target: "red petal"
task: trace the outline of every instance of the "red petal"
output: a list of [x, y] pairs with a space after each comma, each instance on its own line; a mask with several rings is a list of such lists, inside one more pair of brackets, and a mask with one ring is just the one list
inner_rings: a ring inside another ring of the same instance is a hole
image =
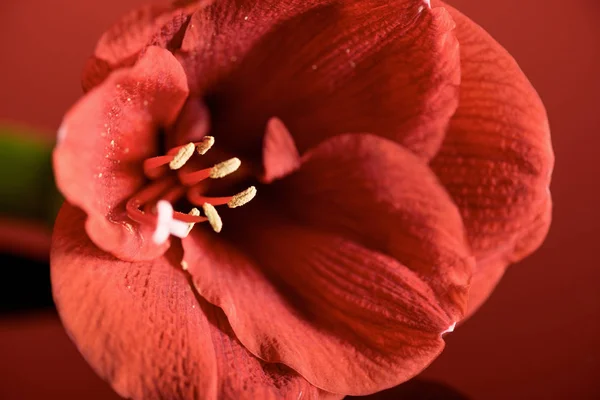
[[100, 86], [83, 97], [67, 114], [59, 131], [59, 142], [53, 154], [57, 185], [68, 201], [84, 210], [88, 215], [86, 229], [94, 243], [104, 250], [124, 259], [150, 259], [162, 253], [166, 247], [155, 246], [149, 238], [149, 233], [138, 229], [138, 224], [132, 225], [125, 212], [124, 202], [138, 190], [145, 180], [142, 169], [142, 160], [157, 154], [156, 130], [161, 126], [168, 126], [174, 121], [187, 96], [186, 79], [180, 64], [168, 51], [152, 46], [134, 67], [115, 72]]
[[[223, 309], [239, 339], [252, 352], [262, 358], [291, 366], [313, 384], [331, 392], [360, 395], [374, 392], [399, 384], [421, 371], [438, 355], [443, 346], [442, 333], [461, 317], [466, 305], [467, 285], [470, 275], [470, 257], [462, 239], [462, 227], [458, 213], [427, 167], [416, 157], [393, 142], [370, 135], [346, 135], [329, 141], [310, 154], [298, 172], [283, 180], [274, 190], [283, 191], [283, 186], [297, 189], [288, 196], [298, 196], [298, 204], [306, 213], [294, 208], [295, 216], [301, 217], [302, 227], [290, 220], [269, 215], [258, 202], [246, 206], [249, 221], [238, 225], [230, 235], [236, 247], [198, 229], [184, 241], [185, 258], [197, 289], [202, 296]], [[284, 207], [289, 198], [277, 197], [278, 207]]]
[[[546, 113], [538, 96], [512, 57], [481, 28], [454, 9], [447, 7], [457, 24], [456, 33], [460, 43], [462, 78], [460, 103], [440, 152], [432, 162], [432, 166], [460, 209], [466, 226], [470, 244], [479, 262], [475, 275], [473, 293], [478, 295], [470, 300], [469, 312], [473, 311], [487, 297], [509, 263], [517, 261], [534, 251], [541, 243], [549, 228], [551, 203], [548, 188], [554, 161]], [[489, 271], [492, 267], [499, 271]]]
[[274, 188], [280, 193], [278, 201], [288, 205], [294, 218], [318, 228], [336, 232], [356, 240], [372, 249], [389, 255], [399, 260], [426, 279], [438, 295], [441, 305], [458, 320], [461, 316], [466, 287], [471, 274], [470, 251], [464, 239], [463, 225], [458, 211], [433, 173], [420, 159], [394, 142], [371, 135], [348, 134], [338, 136], [327, 141], [305, 155], [300, 170]]
[[261, 179], [266, 183], [270, 183], [291, 173], [297, 169], [300, 165], [300, 157], [293, 138], [283, 123], [278, 118], [272, 118], [267, 124], [266, 132], [263, 141], [263, 162], [264, 174]]
[[184, 145], [190, 142], [196, 142], [201, 140], [210, 130], [210, 115], [209, 111], [200, 99], [189, 97], [180, 113], [179, 117], [167, 136], [167, 145], [169, 149], [177, 146]]
[[287, 123], [301, 152], [336, 134], [343, 132], [370, 132], [396, 140], [426, 159], [430, 158], [439, 148], [449, 119], [456, 107], [459, 68], [458, 47], [452, 31], [454, 23], [443, 9], [429, 9], [423, 0], [365, 1], [339, 1], [331, 0], [243, 1], [223, 0], [194, 14], [184, 39], [181, 59], [186, 69], [192, 90], [205, 94], [212, 113], [215, 132], [237, 154], [251, 151], [259, 155], [264, 128], [270, 117], [277, 116]]
[[66, 329], [86, 359], [101, 376], [108, 381], [121, 396], [139, 399], [165, 398], [170, 399], [297, 399], [301, 393], [308, 399], [315, 399], [324, 394], [286, 367], [259, 361], [239, 344], [222, 312], [194, 295], [184, 274], [179, 267], [180, 251], [174, 248], [163, 256], [151, 261], [134, 263], [119, 260], [99, 250], [87, 238], [83, 229], [85, 215], [67, 204], [57, 218], [51, 262], [54, 298]]
[[181, 42], [183, 32], [189, 21], [189, 16], [206, 1], [187, 1], [177, 5], [149, 5], [131, 12], [126, 15], [103, 34], [96, 46], [94, 54], [88, 61], [84, 70], [82, 82], [85, 92], [99, 84], [116, 68], [133, 65], [141, 51], [150, 45], [154, 45], [169, 49], [178, 48]]
[[263, 218], [254, 231], [243, 232], [247, 237], [240, 246], [252, 255], [252, 259], [211, 233], [199, 230], [184, 240], [185, 259], [197, 290], [206, 299], [224, 310], [238, 338], [251, 352], [264, 359], [289, 365], [314, 385], [335, 393], [363, 395], [393, 386], [410, 378], [426, 367], [443, 349], [441, 334], [454, 320], [438, 304], [438, 300], [429, 286], [414, 273], [394, 259], [370, 250], [342, 237]]

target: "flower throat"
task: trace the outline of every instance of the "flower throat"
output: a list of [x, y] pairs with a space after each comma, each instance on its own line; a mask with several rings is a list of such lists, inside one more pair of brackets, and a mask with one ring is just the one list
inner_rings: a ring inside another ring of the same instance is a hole
[[[241, 164], [239, 158], [232, 158], [205, 169], [195, 170], [183, 167], [189, 166], [188, 161], [196, 154], [201, 156], [207, 153], [214, 144], [215, 140], [210, 136], [205, 136], [201, 141], [175, 147], [167, 151], [165, 155], [149, 158], [143, 161], [144, 174], [152, 181], [127, 201], [126, 208], [129, 217], [140, 224], [148, 224], [155, 227], [153, 241], [158, 244], [164, 243], [170, 235], [182, 238], [187, 236], [196, 223], [208, 222], [215, 232], [220, 232], [223, 225], [221, 218], [215, 207], [225, 205], [232, 209], [241, 206], [252, 200], [256, 194], [256, 189], [253, 185], [241, 192], [232, 196], [218, 197], [204, 197], [202, 182], [208, 179], [218, 179], [223, 178], [237, 171]], [[202, 209], [204, 215], [194, 206], [187, 214], [174, 210], [172, 205], [184, 197], [192, 204]], [[168, 171], [176, 172], [175, 176]]]

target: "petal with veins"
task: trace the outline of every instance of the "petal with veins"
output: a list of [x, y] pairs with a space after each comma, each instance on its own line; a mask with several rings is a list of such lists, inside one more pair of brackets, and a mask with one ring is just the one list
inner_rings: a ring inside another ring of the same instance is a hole
[[83, 355], [101, 377], [109, 382], [120, 395], [127, 398], [184, 400], [195, 399], [237, 399], [296, 400], [300, 397], [312, 400], [342, 398], [319, 390], [288, 368], [279, 364], [268, 364], [251, 355], [238, 341], [222, 311], [194, 294], [184, 273], [179, 266], [180, 250], [176, 247], [154, 260], [134, 263], [122, 261], [98, 249], [87, 237], [84, 230], [85, 214], [67, 204], [62, 209], [57, 220], [51, 258], [51, 272], [54, 299], [65, 328]]
[[57, 185], [68, 201], [84, 210], [88, 215], [86, 229], [93, 242], [104, 250], [124, 259], [151, 259], [165, 251], [166, 245], [156, 246], [151, 239], [153, 227], [142, 227], [130, 220], [125, 213], [124, 203], [144, 185], [143, 160], [156, 155], [158, 150], [156, 137], [158, 126], [168, 126], [174, 122], [188, 94], [186, 79], [181, 66], [168, 51], [152, 46], [134, 67], [120, 70], [110, 75], [104, 83], [88, 93], [68, 111], [60, 128], [66, 134], [54, 150], [53, 160]]
[[[296, 172], [273, 184], [274, 198], [258, 198], [247, 206], [241, 219], [232, 219], [230, 228], [219, 236], [198, 229], [183, 241], [185, 260], [198, 292], [209, 301], [223, 309], [240, 341], [252, 352], [265, 360], [281, 362], [293, 368], [313, 384], [331, 392], [362, 395], [393, 386], [411, 378], [428, 365], [444, 347], [441, 334], [464, 314], [472, 263], [458, 211], [425, 163], [395, 142], [372, 135], [346, 135], [330, 139], [303, 157], [303, 164]], [[279, 215], [286, 210], [290, 216]]]
[[102, 82], [110, 73], [116, 69], [133, 65], [142, 51], [149, 46], [157, 46], [171, 50], [177, 47], [181, 40], [181, 36], [189, 21], [190, 14], [210, 1], [184, 1], [179, 6], [153, 5], [148, 5], [128, 13], [103, 34], [96, 46], [94, 54], [87, 62], [84, 69], [82, 80], [82, 85], [85, 91], [88, 91]]
[[[449, 120], [457, 105], [460, 72], [458, 44], [454, 36], [452, 19], [442, 8], [422, 10], [423, 0], [363, 1], [320, 0], [275, 0], [253, 1], [221, 0], [195, 13], [186, 32], [179, 57], [186, 70], [192, 92], [203, 94], [211, 111], [214, 133], [236, 155], [257, 158], [261, 151], [264, 128], [268, 120], [275, 115], [285, 121], [301, 153], [334, 135], [345, 132], [370, 132], [393, 139], [428, 161], [438, 149]], [[244, 135], [232, 135], [231, 132], [244, 132]]]
[[[479, 26], [451, 7], [445, 6], [457, 23], [456, 34], [460, 42], [462, 79], [459, 106], [451, 121], [448, 132], [440, 151], [432, 161], [431, 165], [459, 208], [464, 220], [469, 242], [477, 258], [477, 262], [469, 308], [470, 314], [487, 298], [501, 277], [506, 266], [523, 258], [539, 247], [549, 228], [552, 204], [548, 188], [554, 161], [547, 116], [541, 100], [513, 58]], [[433, 4], [444, 5], [439, 0]]]

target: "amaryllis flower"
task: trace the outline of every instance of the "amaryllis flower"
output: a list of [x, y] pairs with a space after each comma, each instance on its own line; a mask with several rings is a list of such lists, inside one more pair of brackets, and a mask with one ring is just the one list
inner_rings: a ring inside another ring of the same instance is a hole
[[103, 35], [84, 73], [85, 96], [65, 115], [54, 156], [57, 182], [67, 200], [56, 222], [52, 255], [52, 277], [55, 299], [65, 327], [88, 362], [123, 396], [142, 399], [336, 398], [373, 393], [399, 384], [419, 373], [443, 350], [443, 335], [486, 299], [508, 264], [520, 260], [540, 245], [550, 222], [549, 182], [553, 161], [546, 115], [540, 100], [512, 58], [480, 28], [451, 7], [422, 0], [219, 0], [178, 2], [168, 7], [147, 7], [132, 13]]

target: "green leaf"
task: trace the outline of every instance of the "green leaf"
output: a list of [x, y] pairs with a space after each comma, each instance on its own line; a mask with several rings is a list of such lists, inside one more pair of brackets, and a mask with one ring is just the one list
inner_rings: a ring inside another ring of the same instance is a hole
[[22, 218], [46, 222], [51, 225], [63, 200], [55, 185], [52, 168], [52, 155], [53, 143], [35, 138], [42, 136], [33, 134], [31, 130], [9, 126], [0, 126], [0, 216], [7, 216], [13, 218]]

